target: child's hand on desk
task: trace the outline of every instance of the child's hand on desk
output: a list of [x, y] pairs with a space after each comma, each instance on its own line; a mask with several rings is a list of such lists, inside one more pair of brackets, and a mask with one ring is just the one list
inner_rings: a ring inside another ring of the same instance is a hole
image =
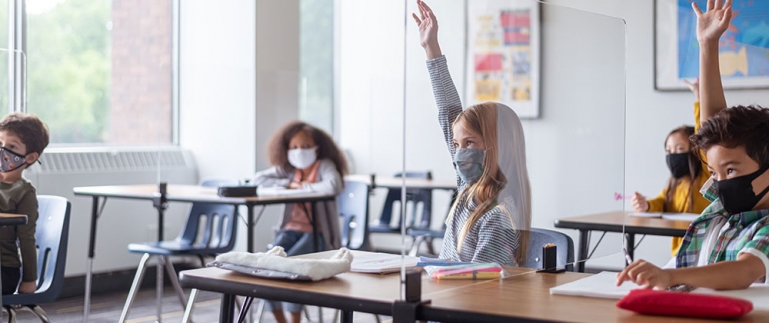
[[36, 283], [35, 281], [32, 281], [28, 282], [21, 282], [18, 288], [18, 292], [22, 294], [30, 294], [35, 292], [36, 288]]
[[646, 197], [637, 192], [635, 192], [631, 200], [631, 202], [635, 212], [644, 212], [648, 211], [649, 207]]
[[303, 181], [302, 183], [298, 182], [295, 182], [291, 181], [288, 187], [290, 189], [301, 189], [303, 186]]
[[663, 289], [672, 286], [670, 272], [662, 269], [654, 265], [643, 260], [636, 260], [625, 268], [622, 272], [617, 275], [617, 286], [619, 286], [626, 281], [630, 281], [635, 283], [638, 285], [648, 289], [656, 287]]

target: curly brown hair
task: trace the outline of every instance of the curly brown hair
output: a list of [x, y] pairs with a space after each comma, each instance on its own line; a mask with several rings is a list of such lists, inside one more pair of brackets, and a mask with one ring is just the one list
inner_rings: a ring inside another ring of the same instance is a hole
[[703, 123], [698, 133], [690, 137], [691, 141], [704, 152], [716, 145], [731, 148], [743, 146], [748, 156], [758, 163], [760, 167], [769, 165], [769, 131], [769, 109], [758, 106], [735, 106], [721, 111]]
[[10, 132], [17, 136], [27, 148], [27, 154], [34, 153], [42, 154], [49, 143], [49, 131], [45, 123], [35, 115], [18, 112], [7, 115], [0, 120], [0, 131], [5, 131]]
[[329, 159], [334, 163], [337, 170], [342, 176], [348, 174], [348, 165], [342, 152], [331, 137], [324, 131], [301, 121], [294, 121], [285, 125], [273, 135], [267, 149], [267, 153], [271, 164], [287, 172], [296, 170], [288, 161], [287, 157], [290, 140], [298, 133], [303, 131], [309, 135], [313, 140], [318, 148], [318, 160]]

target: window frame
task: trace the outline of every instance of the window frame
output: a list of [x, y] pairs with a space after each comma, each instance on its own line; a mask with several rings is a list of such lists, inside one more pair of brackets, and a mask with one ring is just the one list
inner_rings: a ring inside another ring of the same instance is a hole
[[[179, 123], [180, 107], [179, 103], [180, 83], [180, 70], [179, 65], [180, 59], [180, 0], [171, 0], [171, 30], [172, 34], [171, 53], [171, 125], [171, 142], [167, 143], [132, 145], [126, 145], [107, 143], [53, 143], [48, 146], [54, 148], [68, 148], [81, 149], [85, 151], [95, 148], [111, 147], [117, 150], [140, 147], [164, 147], [180, 145], [179, 134]], [[8, 0], [8, 52], [19, 51], [26, 57], [27, 31], [26, 0]], [[8, 55], [9, 78], [8, 87], [9, 98], [8, 113], [19, 112], [27, 112], [26, 90], [27, 86], [25, 58], [20, 62], [14, 57], [17, 55]]]

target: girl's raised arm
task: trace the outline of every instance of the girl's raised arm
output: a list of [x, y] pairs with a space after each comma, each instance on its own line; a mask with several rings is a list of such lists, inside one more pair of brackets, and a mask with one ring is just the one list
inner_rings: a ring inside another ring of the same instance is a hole
[[439, 122], [443, 131], [445, 139], [452, 157], [453, 158], [455, 151], [453, 143], [453, 137], [452, 124], [462, 110], [462, 105], [459, 95], [448, 70], [446, 59], [442, 54], [437, 39], [438, 25], [437, 20], [431, 9], [422, 0], [417, 0], [420, 16], [413, 14], [413, 17], [418, 25], [420, 36], [420, 43], [424, 49], [428, 60], [427, 63], [434, 94], [439, 113]]
[[727, 106], [720, 75], [719, 56], [719, 39], [729, 26], [732, 15], [732, 0], [708, 0], [706, 12], [702, 12], [696, 2], [692, 2], [692, 6], [697, 18], [697, 36], [700, 46], [700, 76], [699, 80], [700, 106], [701, 110], [700, 117], [700, 122], [704, 122]]

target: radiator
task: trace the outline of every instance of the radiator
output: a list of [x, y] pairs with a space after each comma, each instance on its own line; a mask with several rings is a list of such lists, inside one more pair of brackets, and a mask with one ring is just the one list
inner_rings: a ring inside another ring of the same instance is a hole
[[[65, 196], [72, 204], [69, 243], [67, 253], [66, 276], [76, 276], [85, 274], [92, 201], [90, 197], [74, 196], [71, 188], [79, 186], [145, 184], [163, 181], [173, 184], [197, 184], [198, 172], [192, 153], [176, 146], [149, 148], [48, 148], [40, 158], [41, 164], [35, 164], [25, 171], [25, 177], [33, 183], [39, 194]], [[95, 273], [136, 268], [140, 256], [127, 252], [128, 243], [157, 240], [157, 213], [150, 201], [109, 199], [98, 222], [94, 266]], [[176, 237], [190, 208], [187, 204], [171, 203], [166, 213], [164, 231], [166, 239]]]

